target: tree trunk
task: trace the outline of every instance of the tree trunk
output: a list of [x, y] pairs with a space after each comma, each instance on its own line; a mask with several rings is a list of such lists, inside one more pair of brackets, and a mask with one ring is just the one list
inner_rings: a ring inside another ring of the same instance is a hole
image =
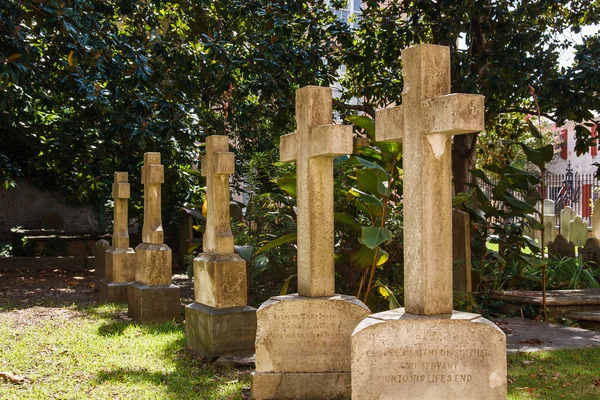
[[476, 146], [478, 133], [473, 133], [469, 134], [459, 135], [454, 136], [454, 140], [452, 150], [452, 166], [454, 181], [455, 194], [468, 191], [466, 183], [475, 181], [474, 180], [468, 171], [471, 169], [475, 168], [476, 160]]

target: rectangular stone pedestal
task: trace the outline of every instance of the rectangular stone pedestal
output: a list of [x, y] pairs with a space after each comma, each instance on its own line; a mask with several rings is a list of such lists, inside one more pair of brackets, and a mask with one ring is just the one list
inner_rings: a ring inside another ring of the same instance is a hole
[[117, 283], [113, 282], [108, 282], [105, 278], [99, 282], [98, 288], [99, 290], [99, 296], [100, 302], [109, 303], [127, 303], [127, 295], [129, 282], [121, 282]]
[[507, 391], [506, 341], [504, 333], [494, 324], [477, 314], [458, 312], [447, 314], [427, 316], [409, 314], [402, 308], [371, 315], [359, 324], [352, 335], [352, 400], [377, 399], [381, 400], [422, 399], [472, 399], [505, 400]]
[[128, 315], [138, 322], [164, 322], [176, 319], [180, 319], [181, 315], [180, 288], [174, 284], [166, 285], [145, 285], [138, 282], [131, 282], [128, 286], [127, 298], [128, 304]]
[[320, 400], [324, 399], [333, 400], [345, 400], [350, 399], [351, 395], [350, 389], [351, 385], [351, 374], [346, 372], [344, 373], [252, 373], [252, 389], [251, 398], [254, 400], [292, 400], [296, 399], [315, 400]]
[[257, 310], [256, 366], [256, 372], [252, 378], [252, 399], [306, 399], [317, 400], [350, 399], [350, 339], [353, 329], [369, 314], [369, 309], [361, 302], [353, 296], [336, 295], [329, 297], [310, 298], [295, 294], [291, 295], [272, 297]]
[[188, 348], [202, 355], [209, 360], [213, 360], [220, 356], [227, 355], [253, 355], [255, 351], [256, 325], [256, 309], [249, 306], [218, 309], [197, 303], [193, 303], [185, 307], [185, 328]]

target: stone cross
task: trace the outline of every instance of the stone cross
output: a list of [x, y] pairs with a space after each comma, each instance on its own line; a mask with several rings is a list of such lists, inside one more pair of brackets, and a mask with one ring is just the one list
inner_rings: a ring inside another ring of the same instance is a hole
[[112, 247], [117, 248], [129, 248], [128, 221], [128, 199], [130, 196], [130, 185], [128, 182], [128, 172], [114, 172], [114, 182], [112, 186], [112, 195], [114, 199], [114, 221], [112, 241]]
[[335, 293], [334, 276], [334, 249], [333, 158], [352, 153], [353, 149], [352, 127], [347, 125], [334, 125], [332, 117], [332, 101], [331, 88], [308, 86], [298, 90], [296, 94], [296, 112], [297, 128], [296, 133], [281, 136], [280, 155], [281, 161], [295, 161], [297, 166], [297, 234], [298, 292], [300, 296], [313, 297], [331, 296]]
[[451, 313], [453, 300], [452, 285], [452, 183], [451, 152], [452, 142], [450, 136], [480, 131], [484, 129], [484, 99], [482, 95], [460, 94], [451, 94], [450, 52], [448, 47], [432, 45], [419, 45], [402, 51], [404, 87], [401, 106], [376, 112], [376, 136], [378, 141], [402, 141], [404, 174], [404, 222], [405, 304], [406, 312], [413, 314], [430, 315]]
[[144, 186], [144, 218], [142, 232], [142, 242], [150, 244], [162, 244], [164, 241], [164, 234], [161, 217], [161, 185], [164, 181], [164, 166], [160, 164], [162, 155], [158, 152], [149, 152], [144, 154], [144, 164], [141, 170], [141, 182]]
[[234, 153], [228, 151], [229, 147], [228, 137], [223, 135], [213, 135], [206, 138], [206, 155], [202, 157], [202, 176], [206, 176], [207, 184], [207, 208], [206, 229], [203, 236], [204, 253], [234, 254], [234, 238], [231, 230], [230, 219], [230, 207], [229, 176], [235, 172]]

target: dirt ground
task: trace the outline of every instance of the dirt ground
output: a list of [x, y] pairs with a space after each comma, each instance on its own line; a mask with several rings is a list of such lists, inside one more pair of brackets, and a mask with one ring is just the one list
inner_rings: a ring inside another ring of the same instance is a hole
[[[33, 271], [22, 271], [0, 272], [0, 317], [15, 319], [26, 326], [42, 319], [49, 319], [62, 314], [76, 312], [66, 308], [75, 305], [79, 308], [98, 303], [98, 294], [94, 289], [94, 270], [80, 271], [44, 271], [37, 270]], [[181, 299], [183, 305], [193, 302], [193, 282], [185, 275], [173, 275], [173, 283], [181, 287]]]

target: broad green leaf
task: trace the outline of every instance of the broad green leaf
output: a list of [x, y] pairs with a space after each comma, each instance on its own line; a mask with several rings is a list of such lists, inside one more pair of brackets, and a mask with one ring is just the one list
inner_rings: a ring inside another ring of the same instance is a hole
[[539, 130], [535, 126], [531, 120], [528, 120], [528, 124], [530, 129], [531, 134], [536, 138], [541, 140], [543, 138]]
[[375, 140], [375, 125], [374, 120], [367, 116], [354, 116], [350, 116], [346, 118], [347, 121], [365, 130], [365, 131], [371, 140]]
[[528, 214], [526, 214], [525, 217], [527, 221], [527, 223], [532, 230], [540, 230], [544, 228], [544, 225], [539, 222], [532, 216]]
[[364, 169], [355, 171], [357, 179], [357, 184], [360, 190], [373, 194], [389, 197], [391, 193], [389, 189], [385, 186], [387, 182], [383, 182], [379, 177], [373, 170], [367, 169]]
[[294, 275], [290, 275], [284, 282], [280, 291], [280, 295], [286, 295], [288, 290], [289, 285], [291, 280], [297, 276], [297, 274], [292, 274]]
[[368, 293], [367, 294], [365, 303], [373, 313], [377, 312], [377, 299], [373, 292], [372, 291]]
[[356, 160], [359, 164], [370, 169], [374, 171], [381, 180], [388, 180], [389, 176], [388, 174], [383, 167], [377, 164], [357, 156], [353, 156], [352, 159]]
[[383, 212], [383, 203], [380, 199], [373, 195], [362, 191], [353, 187], [352, 189], [348, 191], [348, 194], [358, 198], [364, 205], [368, 210], [368, 212], [374, 216], [381, 216]]
[[246, 245], [242, 246], [238, 245], [234, 245], [234, 252], [237, 254], [248, 263], [250, 263], [254, 252], [254, 247], [250, 245]]
[[255, 258], [254, 264], [250, 277], [250, 281], [254, 280], [254, 279], [266, 269], [268, 265], [269, 259], [266, 255], [260, 255]]
[[394, 142], [376, 142], [375, 145], [381, 150], [383, 157], [386, 161], [391, 162], [398, 159], [401, 153], [401, 147], [400, 143]]
[[355, 218], [345, 213], [340, 212], [336, 212], [335, 214], [334, 212], [334, 221], [343, 224], [348, 227], [352, 230], [352, 232], [359, 234], [361, 233], [361, 226]]
[[379, 248], [379, 258], [376, 264], [377, 266], [378, 267], [379, 267], [386, 263], [389, 258], [389, 253], [381, 248]]
[[203, 177], [201, 172], [200, 170], [196, 170], [185, 168], [180, 168], [179, 171], [196, 177], [201, 178]]
[[276, 184], [290, 196], [290, 197], [295, 198], [297, 193], [296, 190], [297, 185], [296, 174], [289, 174], [284, 177], [280, 178], [276, 180]]
[[[353, 266], [360, 268], [372, 267], [376, 253], [376, 249], [371, 249], [361, 243], [361, 246], [354, 252], [350, 256], [350, 261]], [[384, 263], [389, 258], [389, 254], [386, 252], [381, 253], [383, 249], [380, 249], [380, 257], [377, 263], [378, 266]]]
[[379, 227], [362, 227], [361, 237], [359, 238], [359, 242], [372, 249], [374, 249], [384, 243], [389, 244], [392, 240], [392, 233], [387, 228]]
[[493, 185], [493, 184], [481, 169], [473, 169], [468, 171], [474, 176], [482, 180], [489, 185]]
[[393, 292], [385, 285], [379, 280], [378, 279], [373, 287], [378, 288], [379, 293], [386, 299], [388, 300], [390, 310], [396, 309], [401, 307], [401, 306]]
[[283, 244], [295, 241], [297, 238], [297, 234], [296, 232], [278, 238], [266, 244], [260, 248], [256, 251], [255, 255], [259, 255], [263, 252], [279, 246]]
[[537, 211], [534, 207], [527, 203], [517, 199], [512, 196], [506, 193], [503, 197], [504, 201], [509, 204], [511, 208], [521, 211], [525, 213], [537, 213]]

